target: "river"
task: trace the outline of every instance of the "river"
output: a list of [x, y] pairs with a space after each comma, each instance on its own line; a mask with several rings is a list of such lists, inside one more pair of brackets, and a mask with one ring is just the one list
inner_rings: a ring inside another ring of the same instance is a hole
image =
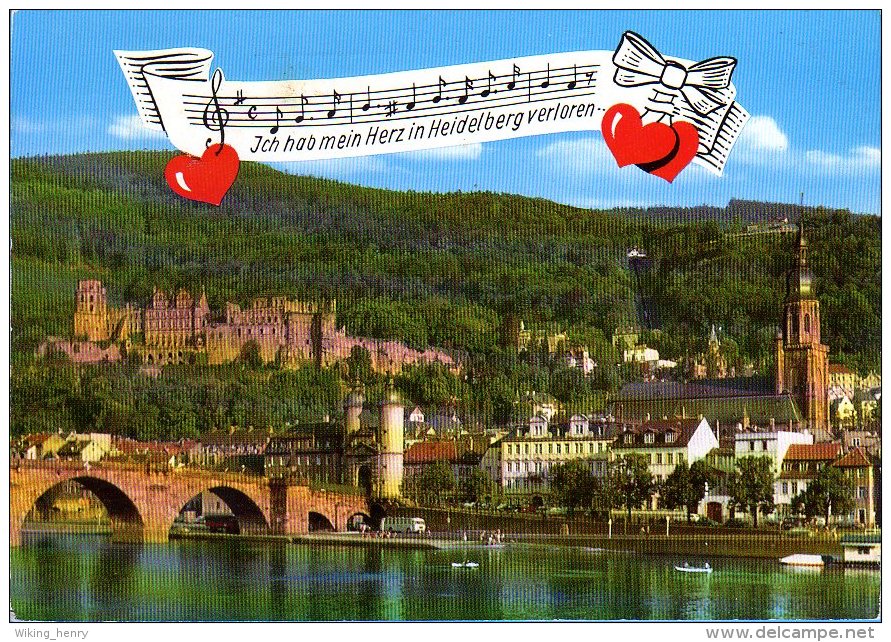
[[[716, 570], [711, 575], [679, 573], [672, 568], [682, 559], [540, 545], [508, 544], [504, 548], [424, 551], [370, 547], [318, 546], [232, 540], [181, 540], [162, 545], [113, 544], [107, 536], [31, 534], [10, 555], [11, 607], [19, 619], [66, 621], [245, 621], [416, 620], [734, 620], [873, 619], [879, 614], [880, 574], [877, 570], [830, 568], [823, 570], [785, 568], [773, 561], [723, 558], [707, 559]], [[452, 561], [478, 561], [480, 568], [452, 568]], [[707, 560], [689, 559], [693, 565]]]

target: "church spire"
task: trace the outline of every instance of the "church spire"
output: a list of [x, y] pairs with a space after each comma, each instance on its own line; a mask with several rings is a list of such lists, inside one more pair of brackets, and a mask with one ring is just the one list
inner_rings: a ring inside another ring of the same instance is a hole
[[795, 264], [789, 275], [787, 283], [787, 301], [804, 300], [813, 299], [813, 277], [808, 264], [807, 253], [807, 242], [804, 233], [803, 225], [799, 222], [797, 240], [797, 255]]

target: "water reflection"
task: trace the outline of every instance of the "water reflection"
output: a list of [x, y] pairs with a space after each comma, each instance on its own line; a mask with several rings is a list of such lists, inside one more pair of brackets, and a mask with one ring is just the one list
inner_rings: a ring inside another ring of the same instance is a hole
[[[755, 619], [870, 619], [878, 615], [880, 575], [877, 571], [830, 569], [807, 572], [785, 568], [770, 560], [712, 560], [716, 571], [710, 575], [677, 573], [672, 567], [681, 560], [574, 549], [513, 545], [503, 549], [404, 551], [374, 547], [314, 547], [239, 541], [180, 541], [154, 546], [116, 544], [99, 537], [41, 537], [10, 553], [10, 579], [13, 608], [19, 617], [35, 620], [167, 620], [190, 621], [222, 620], [313, 621], [327, 620], [560, 619], [603, 620], [629, 619], [710, 620]], [[453, 568], [451, 561], [478, 561], [479, 568]]]

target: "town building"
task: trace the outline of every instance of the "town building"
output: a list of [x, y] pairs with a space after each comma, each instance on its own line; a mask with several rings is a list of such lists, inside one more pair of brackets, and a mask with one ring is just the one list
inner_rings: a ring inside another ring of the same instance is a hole
[[678, 464], [684, 463], [689, 466], [696, 461], [703, 459], [720, 445], [706, 418], [689, 418], [687, 419], [655, 420], [646, 421], [638, 427], [630, 428], [618, 435], [612, 447], [616, 457], [639, 453], [647, 459], [650, 472], [657, 483], [665, 480]]
[[835, 363], [828, 364], [828, 385], [831, 387], [837, 387], [843, 389], [847, 395], [853, 395], [854, 391], [861, 386], [859, 384], [860, 379], [858, 375], [843, 364]]
[[795, 497], [806, 490], [808, 486], [819, 474], [824, 467], [832, 464], [841, 455], [841, 444], [836, 442], [824, 443], [811, 444], [791, 444], [782, 460], [780, 473], [775, 484], [774, 501], [777, 515], [782, 517], [791, 514], [791, 503]]
[[879, 482], [876, 476], [873, 460], [863, 448], [856, 446], [832, 464], [842, 469], [854, 488], [854, 508], [844, 518], [848, 523], [870, 528], [875, 526], [877, 522], [877, 511], [880, 503], [878, 498]]
[[504, 437], [491, 444], [483, 456], [479, 466], [491, 476], [506, 502], [513, 504], [543, 504], [549, 491], [549, 471], [554, 465], [578, 459], [582, 459], [589, 463], [592, 474], [602, 477], [607, 476], [610, 457], [610, 447], [618, 427], [594, 421], [581, 414], [572, 416], [565, 424], [550, 423], [545, 417], [537, 415], [528, 420], [528, 424], [516, 426]]

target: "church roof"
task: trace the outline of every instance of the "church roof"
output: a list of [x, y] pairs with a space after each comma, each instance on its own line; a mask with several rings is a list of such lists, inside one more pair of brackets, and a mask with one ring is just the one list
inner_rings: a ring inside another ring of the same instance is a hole
[[763, 377], [737, 377], [724, 379], [693, 381], [686, 383], [668, 381], [662, 382], [642, 382], [630, 383], [623, 387], [616, 398], [612, 412], [619, 419], [642, 419], [648, 414], [654, 418], [697, 417], [702, 414], [712, 425], [717, 421], [727, 424], [737, 423], [747, 416], [752, 423], [767, 425], [772, 418], [776, 423], [797, 423], [801, 421], [801, 415], [791, 396], [787, 394], [775, 395], [771, 380]]
[[736, 377], [732, 378], [696, 380], [684, 383], [672, 381], [635, 382], [626, 384], [620, 391], [617, 397], [617, 401], [634, 401], [644, 399], [685, 399], [730, 397], [764, 395], [774, 394], [774, 387], [772, 381], [765, 377]]

